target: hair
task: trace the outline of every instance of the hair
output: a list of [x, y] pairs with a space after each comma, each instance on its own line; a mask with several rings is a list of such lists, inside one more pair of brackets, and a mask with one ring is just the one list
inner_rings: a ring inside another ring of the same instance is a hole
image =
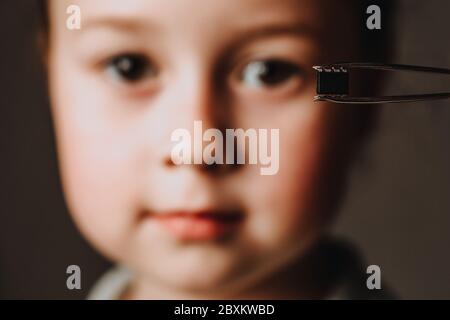
[[[359, 58], [361, 61], [380, 62], [386, 62], [393, 54], [394, 33], [392, 32], [393, 28], [393, 18], [396, 7], [396, 0], [343, 0], [348, 2], [353, 7], [356, 16], [355, 27], [358, 28], [358, 40], [361, 50]], [[377, 116], [379, 108], [375, 106], [364, 106], [352, 105], [347, 107], [352, 109], [352, 120], [354, 128], [353, 133], [355, 141], [358, 145], [362, 145], [372, 134], [376, 126], [377, 121]], [[49, 43], [50, 24], [48, 14], [48, 0], [38, 0], [39, 22], [38, 32], [39, 44], [43, 53], [47, 50]], [[366, 26], [366, 9], [371, 5], [377, 5], [381, 8], [383, 23], [382, 29], [378, 30], [369, 30]]]

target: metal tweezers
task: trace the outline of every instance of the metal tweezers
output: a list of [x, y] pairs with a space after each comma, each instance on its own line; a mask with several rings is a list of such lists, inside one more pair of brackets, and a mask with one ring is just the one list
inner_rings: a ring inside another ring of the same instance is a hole
[[361, 97], [349, 95], [349, 82], [350, 76], [349, 74], [351, 69], [367, 69], [378, 70], [401, 71], [409, 71], [427, 73], [450, 75], [450, 70], [448, 69], [407, 65], [370, 63], [338, 63], [313, 67], [317, 72], [317, 94], [314, 98], [314, 101], [326, 101], [335, 103], [354, 104], [376, 104], [389, 103], [412, 102], [442, 99], [450, 99], [450, 92], [425, 94], [388, 96]]

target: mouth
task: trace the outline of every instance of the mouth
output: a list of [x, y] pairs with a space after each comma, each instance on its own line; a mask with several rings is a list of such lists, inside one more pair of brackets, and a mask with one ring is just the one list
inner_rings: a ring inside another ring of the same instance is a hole
[[186, 241], [211, 241], [222, 237], [235, 231], [238, 226], [241, 225], [245, 215], [240, 211], [222, 211], [206, 210], [204, 211], [186, 211], [166, 212], [164, 213], [151, 215], [150, 218], [160, 227], [177, 240]]

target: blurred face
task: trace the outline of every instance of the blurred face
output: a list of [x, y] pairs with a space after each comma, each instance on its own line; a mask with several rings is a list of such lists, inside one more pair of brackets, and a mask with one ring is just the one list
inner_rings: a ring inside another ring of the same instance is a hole
[[[223, 292], [250, 285], [301, 255], [323, 229], [325, 211], [335, 191], [328, 187], [327, 158], [333, 151], [330, 136], [338, 143], [341, 129], [338, 109], [330, 105], [313, 103], [315, 81], [311, 66], [329, 59], [338, 60], [340, 48], [330, 49], [331, 40], [324, 35], [333, 28], [332, 16], [346, 13], [327, 1], [269, 0], [148, 0], [78, 1], [51, 1], [50, 10], [51, 29], [49, 55], [49, 79], [63, 184], [68, 205], [74, 219], [84, 235], [106, 256], [131, 268], [144, 279], [169, 287], [190, 292]], [[276, 175], [261, 175], [259, 165], [174, 165], [171, 156], [173, 131], [182, 127], [193, 132], [194, 121], [202, 121], [204, 128], [279, 129], [279, 169]], [[82, 15], [82, 29], [71, 31], [66, 28], [66, 8], [72, 4], [80, 5]], [[348, 36], [352, 33], [343, 26], [340, 31]]]

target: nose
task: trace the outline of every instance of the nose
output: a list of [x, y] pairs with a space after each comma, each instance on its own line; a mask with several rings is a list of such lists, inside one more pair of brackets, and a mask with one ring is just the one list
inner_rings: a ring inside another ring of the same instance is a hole
[[[204, 138], [204, 133], [210, 129], [220, 131], [223, 137], [225, 137], [225, 128], [232, 128], [232, 116], [227, 102], [228, 98], [225, 93], [227, 91], [216, 81], [213, 73], [205, 71], [201, 72], [197, 69], [190, 72], [185, 72], [185, 76], [179, 81], [176, 91], [173, 91], [173, 99], [170, 107], [174, 116], [174, 123], [173, 130], [181, 129], [188, 133], [190, 137], [190, 157], [188, 163], [182, 163], [181, 166], [190, 166], [193, 170], [197, 170], [203, 173], [218, 175], [238, 168], [233, 164], [226, 164], [225, 160], [226, 156], [226, 152], [225, 143], [219, 143], [225, 141], [215, 141], [215, 138], [210, 137]], [[164, 166], [175, 171], [180, 164], [175, 164], [172, 155], [172, 148], [164, 154], [163, 161]], [[203, 150], [215, 142], [214, 159], [223, 159], [223, 161], [215, 161], [210, 157], [212, 153]]]

